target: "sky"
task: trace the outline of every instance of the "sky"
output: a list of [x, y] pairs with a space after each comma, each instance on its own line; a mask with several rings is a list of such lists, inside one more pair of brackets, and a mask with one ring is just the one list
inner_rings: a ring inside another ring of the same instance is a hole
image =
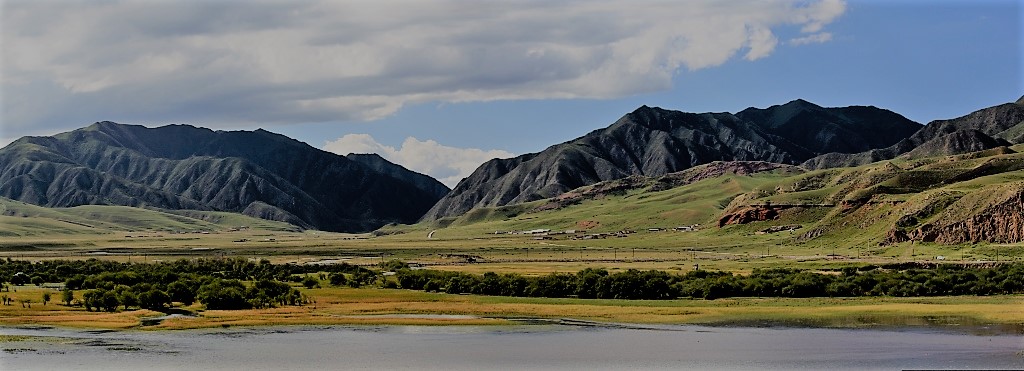
[[0, 0], [0, 146], [24, 135], [51, 135], [105, 120], [150, 126], [183, 123], [223, 130], [271, 130], [338, 154], [372, 152], [453, 186], [484, 161], [538, 151], [607, 126], [643, 104], [692, 112], [736, 112], [748, 107], [767, 107], [800, 98], [825, 106], [871, 105], [895, 111], [920, 123], [961, 116], [975, 110], [1015, 100], [1024, 94], [1024, 8], [1019, 1], [694, 0], [688, 1], [263, 1], [54, 1]]

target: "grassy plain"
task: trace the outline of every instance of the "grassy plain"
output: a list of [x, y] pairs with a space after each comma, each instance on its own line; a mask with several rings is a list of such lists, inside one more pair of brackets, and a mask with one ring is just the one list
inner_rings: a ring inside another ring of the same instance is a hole
[[[49, 325], [65, 327], [156, 330], [275, 325], [508, 325], [525, 319], [557, 321], [563, 319], [593, 321], [605, 323], [747, 325], [793, 325], [831, 327], [924, 326], [934, 325], [975, 327], [995, 326], [1014, 333], [1024, 332], [1024, 296], [896, 298], [882, 297], [860, 298], [741, 298], [710, 300], [661, 300], [657, 301], [582, 299], [520, 298], [444, 294], [393, 289], [353, 288], [329, 288], [301, 289], [316, 302], [302, 307], [283, 307], [257, 310], [203, 311], [199, 305], [187, 308], [198, 312], [199, 316], [170, 318], [157, 325], [141, 326], [142, 319], [160, 316], [159, 312], [140, 310], [112, 313], [94, 312], [53, 302], [44, 306], [39, 302], [43, 288], [25, 286], [6, 294], [16, 299], [15, 305], [0, 306], [0, 326]], [[23, 308], [18, 299], [32, 299], [31, 308]]]

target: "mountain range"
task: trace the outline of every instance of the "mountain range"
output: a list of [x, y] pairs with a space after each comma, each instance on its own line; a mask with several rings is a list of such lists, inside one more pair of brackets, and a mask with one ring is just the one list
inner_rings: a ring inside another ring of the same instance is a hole
[[977, 151], [1020, 143], [1024, 143], [1024, 96], [1015, 102], [1003, 104], [979, 110], [958, 118], [933, 121], [910, 136], [890, 146], [856, 153], [839, 153], [835, 151], [807, 161], [802, 166], [812, 169], [857, 166], [879, 161], [892, 159], [902, 155], [912, 158], [917, 158], [949, 154], [957, 154]]
[[41, 206], [118, 205], [167, 210], [225, 211], [327, 231], [364, 232], [389, 224], [450, 219], [476, 209], [520, 204], [557, 197], [586, 186], [633, 177], [657, 178], [721, 161], [773, 169], [783, 165], [800, 171], [856, 166], [896, 158], [913, 159], [997, 149], [1024, 142], [1024, 98], [1014, 102], [983, 109], [961, 117], [922, 125], [889, 110], [868, 106], [825, 108], [801, 99], [766, 108], [748, 108], [736, 113], [690, 113], [643, 106], [627, 114], [609, 126], [539, 152], [486, 162], [451, 190], [433, 178], [398, 166], [375, 154], [336, 155], [269, 131], [216, 131], [184, 125], [171, 125], [155, 128], [105, 122], [49, 137], [24, 137], [0, 149], [0, 196]]
[[374, 155], [341, 156], [314, 148], [304, 143], [263, 130], [249, 131], [216, 131], [184, 125], [171, 125], [154, 128], [103, 121], [84, 128], [48, 137], [23, 137], [0, 150], [0, 196], [46, 207], [69, 207], [81, 205], [117, 205], [176, 210], [180, 209], [236, 212], [264, 219], [287, 222], [300, 227], [330, 231], [359, 232], [372, 230], [388, 223], [413, 223], [447, 191], [446, 187], [430, 177], [410, 171]]
[[854, 153], [896, 145], [920, 130], [921, 125], [891, 111], [869, 106], [825, 108], [803, 100], [794, 101], [764, 109], [749, 108], [737, 113], [688, 113], [644, 106], [624, 116], [607, 128], [596, 130], [580, 138], [550, 147], [539, 153], [527, 154], [510, 159], [497, 159], [487, 162], [458, 184], [425, 215], [423, 220], [432, 220], [459, 215], [477, 207], [491, 207], [532, 201], [551, 197], [585, 185], [632, 175], [659, 176], [715, 161], [762, 161], [786, 164], [799, 164], [829, 152]]

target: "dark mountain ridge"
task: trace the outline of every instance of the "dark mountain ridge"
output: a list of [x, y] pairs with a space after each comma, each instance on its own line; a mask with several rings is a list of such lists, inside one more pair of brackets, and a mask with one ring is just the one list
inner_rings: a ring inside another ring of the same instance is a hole
[[[350, 232], [371, 230], [390, 222], [414, 223], [439, 197], [436, 186], [412, 174], [402, 175], [396, 164], [386, 174], [360, 162], [314, 148], [296, 140], [260, 129], [255, 131], [216, 131], [184, 125], [171, 125], [155, 128], [99, 121], [88, 127], [50, 137], [24, 137], [0, 150], [0, 196], [48, 207], [67, 207], [88, 204], [104, 204], [161, 208], [230, 211], [267, 219], [283, 221], [307, 228]], [[406, 180], [417, 178], [417, 184]]]
[[439, 199], [446, 195], [450, 190], [447, 186], [430, 176], [409, 170], [402, 166], [388, 161], [379, 155], [374, 153], [366, 154], [361, 154], [351, 153], [345, 156], [348, 159], [359, 163], [372, 169], [379, 173], [390, 176], [404, 182], [409, 183]]
[[824, 108], [801, 99], [786, 104], [763, 109], [749, 108], [739, 113], [688, 113], [644, 106], [624, 116], [607, 128], [596, 130], [580, 138], [550, 147], [541, 152], [508, 159], [495, 159], [483, 164], [442, 199], [422, 219], [432, 220], [459, 215], [473, 208], [521, 203], [552, 197], [582, 186], [633, 175], [658, 176], [715, 161], [763, 161], [786, 164], [799, 164], [836, 147], [854, 152], [897, 143], [920, 129], [920, 125], [893, 112], [873, 107]]
[[903, 155], [914, 158], [942, 155], [959, 154], [978, 151], [1020, 143], [1024, 143], [1024, 96], [1015, 102], [982, 109], [954, 119], [932, 121], [910, 136], [890, 146], [856, 153], [827, 153], [808, 160], [801, 165], [806, 168], [812, 169], [857, 166], [879, 161], [892, 159]]

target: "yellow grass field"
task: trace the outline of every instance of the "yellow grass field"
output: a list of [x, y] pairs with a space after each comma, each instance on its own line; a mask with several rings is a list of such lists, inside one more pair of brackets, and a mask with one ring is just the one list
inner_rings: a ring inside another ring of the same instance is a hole
[[[157, 325], [143, 327], [141, 319], [160, 316], [159, 312], [144, 310], [111, 313], [86, 311], [80, 307], [69, 307], [55, 301], [42, 306], [41, 295], [47, 289], [31, 286], [20, 286], [16, 292], [2, 292], [16, 300], [14, 305], [0, 306], [0, 326], [39, 325], [84, 328], [156, 330], [275, 325], [509, 325], [522, 319], [579, 320], [614, 323], [659, 324], [773, 324], [827, 327], [916, 326], [930, 325], [1001, 326], [1019, 333], [1024, 326], [1024, 296], [893, 298], [742, 298], [711, 300], [668, 300], [664, 301], [577, 299], [520, 298], [441, 294], [406, 290], [334, 288], [302, 289], [315, 302], [302, 307], [284, 307], [256, 310], [202, 311], [199, 305], [187, 308], [199, 312], [196, 317], [180, 317], [168, 319]], [[31, 299], [31, 308], [23, 308], [20, 299]], [[59, 300], [59, 294], [51, 289], [53, 299]]]

